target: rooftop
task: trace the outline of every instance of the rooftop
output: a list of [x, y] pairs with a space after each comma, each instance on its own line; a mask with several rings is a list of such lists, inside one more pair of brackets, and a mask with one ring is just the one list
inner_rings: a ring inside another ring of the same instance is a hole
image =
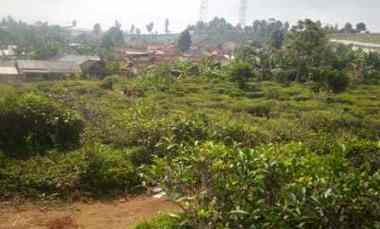
[[140, 51], [130, 50], [126, 50], [125, 53], [126, 55], [133, 56], [143, 56], [152, 55], [153, 53], [154, 52], [146, 51]]
[[101, 60], [100, 57], [96, 56], [92, 56], [74, 55], [65, 55], [57, 59], [59, 61], [69, 62], [73, 62], [80, 65], [88, 61], [99, 61]]
[[77, 73], [81, 71], [79, 66], [78, 64], [74, 62], [54, 61], [47, 61], [27, 60], [18, 60], [17, 63], [20, 72], [25, 73], [73, 73]]
[[0, 66], [0, 75], [18, 75], [18, 71], [17, 71], [16, 67], [8, 67]]

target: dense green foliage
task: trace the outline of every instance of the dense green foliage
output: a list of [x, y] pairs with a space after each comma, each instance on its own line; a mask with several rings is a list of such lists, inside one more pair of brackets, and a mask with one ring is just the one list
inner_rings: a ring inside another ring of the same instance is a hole
[[0, 86], [0, 199], [21, 196], [45, 198], [134, 193], [152, 185], [160, 185], [184, 211], [177, 217], [164, 216], [138, 226], [144, 228], [374, 228], [380, 227], [380, 160], [380, 87], [379, 83], [380, 59], [379, 54], [328, 44], [326, 32], [318, 22], [302, 20], [284, 36], [268, 32], [268, 42], [248, 43], [237, 52], [236, 58], [226, 65], [221, 65], [208, 58], [197, 64], [181, 60], [172, 65], [152, 66], [135, 76], [128, 78], [110, 76], [101, 81], [72, 81], [27, 83], [16, 86]]
[[37, 23], [33, 25], [30, 25], [21, 21], [17, 21], [11, 17], [1, 19], [3, 20], [0, 23], [0, 37], [1, 45], [17, 45], [16, 54], [20, 56], [41, 59], [51, 58], [64, 50], [64, 49], [68, 44], [68, 35], [67, 31], [63, 28], [58, 26], [51, 26], [46, 23]]
[[128, 153], [105, 146], [100, 145], [88, 144], [81, 150], [63, 154], [59, 152], [52, 151], [42, 156], [36, 156], [32, 157], [27, 160], [18, 160], [12, 159], [0, 153], [0, 188], [1, 198], [11, 198], [19, 196], [34, 198], [80, 198], [81, 196], [92, 195], [104, 196], [130, 192], [134, 193], [140, 189], [141, 181], [135, 168], [127, 157]]
[[229, 69], [228, 72], [229, 77], [234, 81], [238, 82], [240, 88], [242, 88], [246, 87], [246, 83], [253, 77], [252, 68], [249, 64], [245, 63], [234, 63], [236, 64], [232, 64]]
[[177, 49], [182, 52], [185, 52], [189, 50], [192, 44], [192, 39], [189, 30], [186, 30], [180, 34], [177, 43]]
[[[264, 161], [277, 163], [279, 167], [273, 168], [281, 173], [281, 193], [276, 197], [281, 205], [277, 208], [262, 208], [263, 212], [254, 213], [265, 218], [266, 214], [290, 214], [298, 208], [305, 217], [315, 217], [307, 223], [315, 225], [322, 219], [316, 209], [321, 209], [330, 213], [337, 210], [332, 203], [340, 204], [353, 196], [360, 199], [357, 203], [342, 207], [342, 218], [353, 214], [359, 218], [358, 225], [364, 225], [374, 221], [363, 216], [364, 208], [371, 209], [364, 212], [376, 216], [377, 202], [362, 198], [371, 198], [378, 189], [378, 160], [370, 155], [378, 155], [379, 127], [379, 100], [374, 99], [380, 97], [378, 85], [356, 85], [339, 94], [328, 94], [323, 91], [315, 93], [311, 86], [295, 82], [286, 84], [249, 78], [244, 89], [224, 75], [227, 69], [198, 67], [208, 72], [210, 68], [217, 73], [217, 78], [181, 76], [179, 79], [169, 73], [171, 66], [149, 70], [138, 78], [126, 80], [121, 78], [113, 83], [112, 90], [100, 88], [101, 82], [82, 81], [46, 82], [25, 85], [16, 90], [26, 91], [35, 90], [80, 113], [86, 123], [85, 145], [82, 149], [64, 153], [53, 150], [47, 154], [20, 160], [2, 154], [0, 161], [1, 194], [3, 198], [21, 194], [27, 196], [62, 196], [96, 194], [113, 194], [123, 192], [134, 192], [140, 190], [143, 179], [146, 184], [157, 183], [145, 168], [141, 178], [139, 166], [149, 168], [153, 161], [153, 168], [160, 168], [161, 163], [168, 163], [164, 170], [154, 170], [156, 177], [166, 171], [175, 176], [184, 169], [176, 167], [183, 160], [190, 166], [198, 166], [201, 154], [205, 154], [203, 158], [211, 163], [221, 160], [228, 171], [227, 179], [239, 178], [235, 187], [219, 189], [221, 193], [213, 192], [218, 197], [224, 190], [233, 196], [247, 194], [236, 188], [245, 185], [241, 179], [250, 180], [246, 177], [234, 175], [239, 171], [225, 166], [241, 163], [238, 155], [241, 148], [246, 163], [253, 166], [252, 171], [256, 171], [254, 167], [265, 165]], [[240, 203], [241, 199], [232, 199], [228, 208], [221, 208], [224, 201], [210, 202], [206, 199], [198, 210], [200, 215], [185, 214], [183, 219], [205, 222], [214, 214], [228, 214], [228, 210], [238, 208], [232, 203]], [[265, 222], [270, 218], [258, 219], [247, 218], [237, 212], [238, 218], [233, 217], [217, 223], [234, 225], [255, 222]], [[356, 191], [344, 188], [351, 181], [361, 181], [368, 189], [361, 188]], [[224, 187], [220, 171], [207, 166], [206, 170]], [[199, 173], [193, 170], [183, 170], [191, 175], [184, 186], [197, 181]], [[14, 87], [6, 86], [1, 89], [2, 96], [13, 92]], [[302, 176], [312, 176], [312, 187], [303, 183]], [[308, 207], [311, 196], [315, 195], [321, 203]], [[176, 194], [179, 186], [164, 186], [170, 194]], [[329, 193], [327, 200], [317, 192], [318, 188], [326, 192], [331, 188], [331, 198]], [[306, 167], [297, 168], [287, 162], [294, 158], [293, 163], [304, 163]], [[188, 69], [186, 63], [178, 63], [173, 69]], [[241, 203], [241, 211], [251, 211], [250, 205]], [[302, 218], [293, 218], [292, 225], [300, 225]], [[306, 200], [302, 199], [302, 187], [307, 187]], [[287, 199], [287, 193], [294, 193], [297, 199]], [[289, 212], [283, 209], [286, 200], [293, 205], [288, 206]], [[280, 218], [271, 225], [284, 225]], [[328, 163], [330, 159], [336, 157], [335, 165]], [[258, 203], [264, 194], [257, 193]], [[327, 183], [318, 184], [318, 177]], [[211, 210], [213, 206], [218, 206], [218, 212]], [[322, 225], [330, 225], [332, 218]], [[330, 171], [336, 165], [337, 173]], [[187, 179], [179, 175], [177, 179]]]
[[212, 47], [216, 47], [230, 41], [237, 42], [247, 41], [251, 40], [260, 43], [265, 43], [269, 41], [279, 46], [281, 46], [284, 37], [289, 28], [289, 23], [279, 21], [274, 19], [264, 20], [256, 20], [251, 24], [244, 27], [239, 25], [235, 26], [228, 22], [223, 18], [215, 18], [208, 23], [203, 22], [199, 22], [195, 25], [189, 27], [189, 30], [193, 31], [193, 37], [195, 43], [199, 42], [207, 46]]
[[115, 26], [112, 27], [103, 35], [101, 47], [106, 49], [110, 49], [114, 48], [121, 47], [125, 44], [124, 37], [123, 33], [121, 29], [121, 25], [117, 22], [116, 21]]
[[4, 97], [0, 99], [0, 148], [11, 153], [34, 149], [39, 150], [49, 149], [56, 147], [64, 149], [69, 149], [80, 145], [80, 136], [83, 130], [83, 122], [77, 113], [68, 109], [63, 108], [58, 104], [42, 96], [31, 94], [23, 94], [21, 95], [12, 95]]
[[[273, 145], [247, 150], [230, 148], [223, 145], [207, 142], [201, 145], [186, 148], [173, 158], [167, 158], [157, 161], [156, 172], [166, 178], [161, 183], [175, 199], [179, 199], [182, 207], [185, 211], [185, 219], [192, 228], [249, 228], [254, 225], [258, 228], [373, 228], [380, 226], [380, 208], [378, 201], [380, 175], [378, 165], [372, 163], [372, 159], [378, 163], [378, 159], [365, 158], [368, 154], [374, 156], [379, 155], [380, 147], [377, 143], [349, 143], [347, 148], [343, 145], [327, 155], [319, 155], [312, 152], [304, 145], [300, 143], [279, 146]], [[359, 151], [361, 155], [352, 156]]]

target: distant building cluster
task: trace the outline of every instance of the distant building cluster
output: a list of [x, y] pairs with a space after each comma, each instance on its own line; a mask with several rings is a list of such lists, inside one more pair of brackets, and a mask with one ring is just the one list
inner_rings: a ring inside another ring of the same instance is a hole
[[70, 76], [77, 74], [86, 74], [97, 75], [97, 69], [101, 63], [101, 59], [96, 56], [63, 55], [50, 60], [16, 60], [0, 61], [0, 82], [6, 82], [10, 83], [15, 82], [28, 81], [40, 79], [43, 80], [45, 79], [54, 80], [64, 79]]
[[232, 59], [232, 55], [233, 51], [237, 48], [237, 44], [233, 42], [229, 42], [218, 48], [206, 48], [201, 44], [193, 46], [190, 50], [185, 53], [179, 53], [175, 44], [149, 44], [141, 48], [127, 48], [122, 50], [122, 55], [127, 63], [128, 67], [133, 69], [135, 72], [139, 69], [151, 65], [168, 64], [172, 64], [179, 60], [186, 60], [190, 61], [194, 63], [200, 63], [204, 57], [208, 57], [212, 58], [222, 64], [226, 63]]

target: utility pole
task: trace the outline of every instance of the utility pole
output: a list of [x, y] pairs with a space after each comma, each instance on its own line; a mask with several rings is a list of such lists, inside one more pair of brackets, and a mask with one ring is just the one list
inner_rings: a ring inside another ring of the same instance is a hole
[[200, 17], [199, 21], [202, 22], [207, 22], [208, 18], [208, 0], [201, 0], [200, 13]]
[[246, 21], [248, 5], [248, 1], [246, 0], [240, 0], [239, 15], [239, 23], [243, 28], [246, 24]]

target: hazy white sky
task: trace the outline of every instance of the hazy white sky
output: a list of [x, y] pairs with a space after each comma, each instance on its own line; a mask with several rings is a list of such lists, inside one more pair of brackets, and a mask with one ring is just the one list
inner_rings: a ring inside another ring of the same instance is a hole
[[[171, 30], [175, 31], [179, 31], [185, 28], [188, 24], [192, 24], [198, 20], [199, 16], [200, 0], [0, 0], [0, 17], [11, 15], [15, 18], [25, 20], [30, 22], [39, 20], [48, 21], [52, 24], [68, 25], [73, 19], [78, 20], [78, 27], [90, 28], [97, 22], [101, 23], [104, 27], [112, 26], [115, 20], [119, 20], [122, 24], [124, 29], [129, 28], [131, 24], [135, 24], [140, 28], [145, 29], [145, 25], [151, 21], [156, 22], [155, 30], [162, 31], [164, 26], [164, 20], [169, 17], [171, 24]], [[380, 0], [248, 0], [249, 4], [248, 17], [249, 21], [256, 19], [267, 19], [271, 17], [294, 22], [298, 19], [309, 17], [308, 18], [320, 19], [322, 22], [333, 24], [337, 23], [342, 24], [347, 21], [351, 21], [355, 23], [362, 21], [366, 22], [371, 30], [376, 31], [380, 31]], [[237, 23], [238, 13], [239, 0], [209, 0], [209, 19], [215, 16], [226, 17], [229, 21]]]

